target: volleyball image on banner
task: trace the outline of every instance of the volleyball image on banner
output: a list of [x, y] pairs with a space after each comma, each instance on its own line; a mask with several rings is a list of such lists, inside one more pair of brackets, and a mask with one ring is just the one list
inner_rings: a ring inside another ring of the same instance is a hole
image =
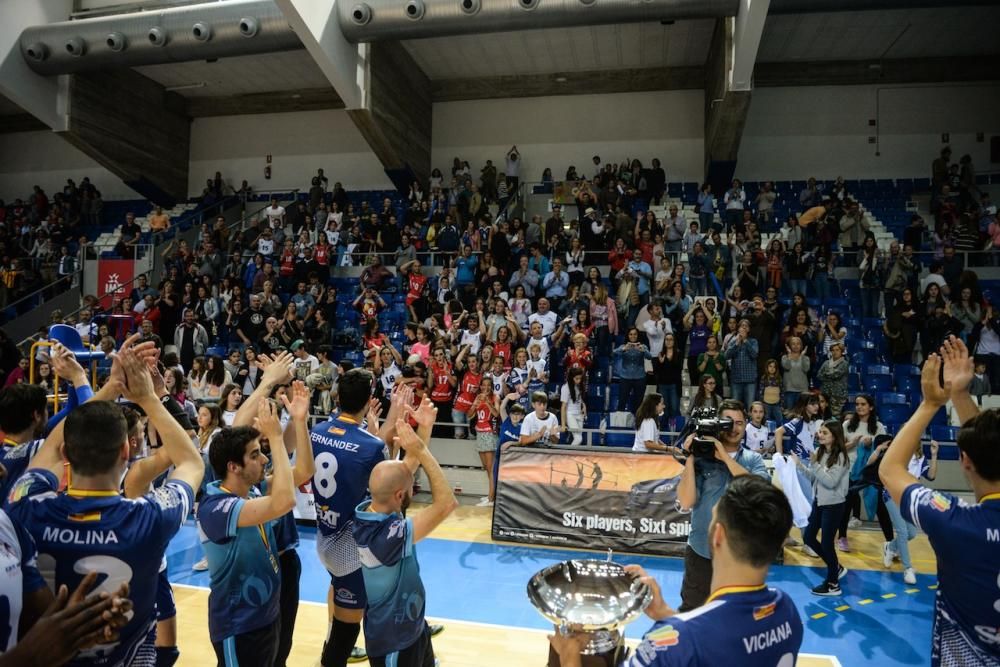
[[499, 468], [492, 535], [495, 540], [570, 547], [584, 547], [673, 556], [682, 555], [690, 528], [689, 518], [676, 509], [676, 489], [683, 467], [672, 457], [575, 449], [571, 450], [510, 447], [503, 452]]

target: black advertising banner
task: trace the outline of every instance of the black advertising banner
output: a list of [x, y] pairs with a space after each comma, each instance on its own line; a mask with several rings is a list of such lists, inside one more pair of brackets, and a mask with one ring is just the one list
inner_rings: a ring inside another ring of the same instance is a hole
[[653, 454], [621, 453], [592, 448], [544, 449], [509, 447], [501, 454], [492, 528], [492, 539], [541, 545], [631, 552], [682, 557], [690, 527], [689, 516], [676, 510], [676, 488], [683, 468], [673, 457]]

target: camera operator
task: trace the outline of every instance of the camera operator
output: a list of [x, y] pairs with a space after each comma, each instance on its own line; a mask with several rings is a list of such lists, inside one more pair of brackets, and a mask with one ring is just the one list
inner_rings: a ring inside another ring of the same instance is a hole
[[732, 420], [731, 430], [718, 431], [718, 437], [696, 433], [688, 436], [682, 447], [689, 453], [677, 489], [677, 501], [681, 512], [691, 511], [691, 527], [684, 559], [684, 575], [681, 590], [681, 613], [703, 605], [711, 592], [712, 570], [712, 558], [709, 546], [709, 530], [713, 509], [734, 478], [752, 473], [768, 480], [769, 475], [761, 455], [743, 447], [747, 419], [743, 404], [738, 401], [726, 400], [719, 407], [718, 418]]
[[[711, 582], [712, 593], [707, 603], [695, 612], [676, 614], [664, 601], [656, 581], [636, 565], [625, 566], [628, 572], [650, 586], [654, 598], [644, 612], [655, 622], [633, 654], [621, 667], [714, 667], [729, 664], [745, 667], [791, 666], [795, 663], [803, 638], [803, 627], [799, 613], [792, 599], [782, 591], [765, 586], [768, 569], [781, 548], [792, 521], [791, 507], [782, 493], [768, 482], [748, 474], [728, 485], [711, 514], [710, 542], [715, 564]], [[579, 633], [567, 636], [556, 634], [548, 638], [559, 655], [561, 667], [580, 667], [580, 652], [591, 637]]]
[[[879, 466], [879, 476], [904, 518], [926, 532], [937, 561], [939, 585], [936, 596], [931, 645], [931, 667], [956, 665], [981, 666], [1000, 664], [1000, 605], [997, 573], [1000, 556], [1000, 455], [995, 436], [1000, 425], [1000, 411], [993, 409], [980, 412], [967, 390], [973, 375], [973, 361], [962, 341], [953, 336], [945, 341], [940, 354], [929, 354], [921, 375], [922, 401], [912, 416], [897, 433]], [[922, 449], [921, 438], [932, 419], [950, 399], [963, 425], [957, 437], [961, 468], [975, 495], [976, 504], [962, 502], [957, 497], [922, 486], [908, 468], [912, 455]]]

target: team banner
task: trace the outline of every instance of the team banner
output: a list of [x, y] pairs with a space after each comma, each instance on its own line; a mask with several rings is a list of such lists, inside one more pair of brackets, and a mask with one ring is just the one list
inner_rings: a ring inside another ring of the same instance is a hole
[[682, 556], [690, 529], [689, 517], [676, 509], [676, 489], [683, 467], [672, 456], [609, 452], [591, 448], [545, 449], [510, 447], [503, 451], [499, 467], [492, 531], [492, 539], [543, 545], [621, 551], [674, 556]]
[[135, 260], [107, 259], [98, 259], [97, 279], [98, 291], [102, 296], [101, 301], [102, 307], [109, 310], [131, 291], [130, 285], [134, 276]]
[[293, 511], [293, 516], [297, 519], [315, 521], [316, 517], [315, 505], [311, 485], [311, 480], [295, 488], [295, 498], [296, 502]]

